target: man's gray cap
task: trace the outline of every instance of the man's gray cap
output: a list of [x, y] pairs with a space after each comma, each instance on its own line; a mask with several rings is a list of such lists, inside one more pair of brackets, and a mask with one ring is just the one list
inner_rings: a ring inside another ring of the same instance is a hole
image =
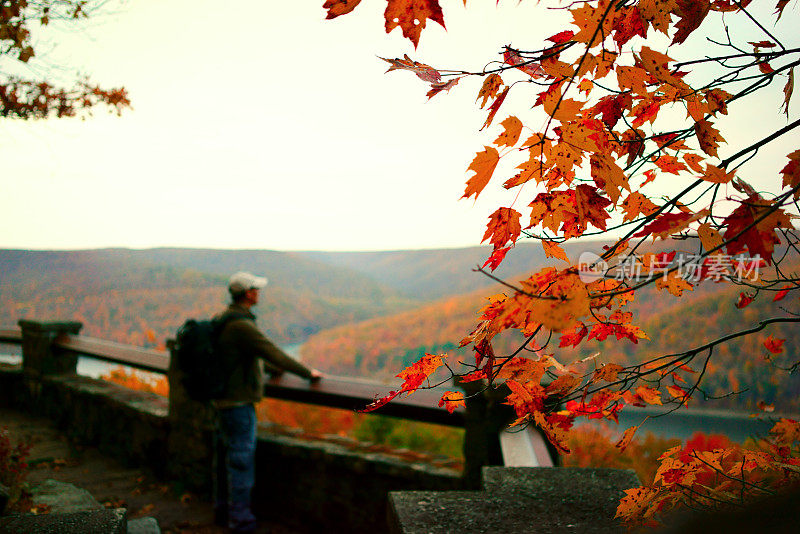
[[256, 276], [248, 272], [237, 272], [230, 277], [229, 282], [229, 290], [233, 293], [240, 293], [252, 289], [260, 289], [266, 286], [268, 282], [267, 278]]

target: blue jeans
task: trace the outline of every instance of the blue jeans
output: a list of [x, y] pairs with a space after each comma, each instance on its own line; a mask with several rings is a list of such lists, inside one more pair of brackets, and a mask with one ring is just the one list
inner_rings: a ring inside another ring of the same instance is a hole
[[256, 419], [254, 406], [251, 404], [219, 410], [220, 427], [217, 437], [217, 478], [215, 486], [215, 498], [217, 507], [227, 507], [229, 527], [236, 531], [246, 532], [255, 528], [255, 518], [251, 510], [251, 494], [255, 479]]

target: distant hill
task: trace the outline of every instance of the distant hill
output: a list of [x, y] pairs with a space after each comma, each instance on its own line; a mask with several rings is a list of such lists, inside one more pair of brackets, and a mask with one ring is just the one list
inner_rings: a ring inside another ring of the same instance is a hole
[[[477, 267], [483, 265], [492, 252], [491, 246], [450, 249], [412, 250], [365, 252], [298, 252], [294, 254], [328, 264], [345, 267], [363, 274], [381, 284], [392, 288], [412, 298], [430, 301], [447, 296], [458, 295], [493, 286], [496, 282], [483, 274], [473, 271]], [[545, 265], [565, 265], [563, 261], [546, 258], [539, 242], [521, 242], [507, 254], [506, 259], [493, 274], [504, 279], [535, 271]], [[571, 260], [576, 261], [581, 252], [601, 250], [603, 242], [571, 243], [564, 249]]]
[[[314, 334], [301, 348], [303, 359], [331, 373], [348, 373], [388, 380], [426, 353], [448, 353], [453, 366], [460, 360], [469, 362], [473, 359], [468, 347], [457, 350], [457, 343], [477, 325], [477, 312], [490, 293], [504, 290], [500, 286], [463, 295], [448, 297], [413, 310], [349, 325], [343, 325]], [[636, 313], [634, 323], [642, 328], [651, 339], [634, 343], [610, 339], [581, 344], [580, 349], [558, 349], [558, 335], [546, 352], [556, 352], [566, 364], [599, 351], [603, 360], [624, 363], [638, 362], [657, 355], [675, 353], [691, 349], [729, 333], [751, 327], [761, 318], [785, 315], [779, 303], [772, 303], [771, 295], [763, 294], [745, 309], [735, 308], [738, 290], [729, 286], [706, 282], [679, 298], [653, 289], [637, 293], [636, 301], [628, 307]], [[797, 359], [800, 342], [800, 330], [794, 324], [778, 324], [752, 336], [726, 343], [717, 347], [705, 371], [704, 392], [711, 397], [720, 397], [712, 407], [754, 410], [759, 400], [775, 404], [779, 411], [800, 411], [800, 376], [780, 370], [777, 366], [788, 367]], [[520, 336], [506, 335], [493, 343], [497, 355], [510, 355], [522, 340]], [[769, 334], [786, 341], [786, 355], [770, 358], [762, 343]], [[706, 354], [696, 356], [692, 368], [702, 372]], [[733, 391], [742, 393], [730, 397]]]
[[262, 318], [262, 326], [277, 341], [283, 343], [299, 342], [318, 330], [408, 308], [414, 305], [413, 301], [361, 274], [343, 267], [327, 265], [289, 253], [270, 251], [238, 251], [179, 249], [153, 249], [147, 250], [104, 249], [84, 251], [44, 251], [0, 250], [0, 323], [13, 325], [19, 318], [82, 320], [86, 334], [144, 346], [157, 345], [172, 335], [187, 317], [206, 317], [220, 311], [227, 300], [226, 278], [237, 270], [249, 270], [269, 277], [271, 282], [255, 312]]

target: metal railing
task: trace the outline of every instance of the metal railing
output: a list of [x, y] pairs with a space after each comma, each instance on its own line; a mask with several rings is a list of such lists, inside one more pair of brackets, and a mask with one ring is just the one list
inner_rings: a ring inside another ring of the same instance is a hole
[[17, 328], [10, 328], [6, 327], [4, 328], [0, 328], [0, 343], [15, 344], [22, 344], [22, 337], [21, 330]]
[[[363, 408], [381, 395], [388, 393], [390, 386], [380, 382], [336, 376], [327, 376], [322, 380], [312, 383], [298, 377], [285, 374], [271, 379], [265, 384], [265, 397], [327, 407], [354, 410]], [[55, 346], [59, 349], [101, 360], [165, 375], [169, 367], [170, 352], [135, 347], [104, 340], [78, 335], [66, 335], [55, 341]], [[437, 405], [444, 388], [421, 389], [410, 396], [399, 396], [375, 413], [416, 421], [459, 427], [464, 427], [466, 411], [462, 406], [451, 412]], [[553, 461], [539, 432], [531, 429], [511, 435], [500, 435], [500, 441], [506, 466], [554, 466]], [[22, 334], [19, 328], [0, 328], [0, 343], [22, 344]]]
[[[328, 407], [355, 410], [363, 408], [374, 400], [377, 395], [388, 393], [390, 386], [379, 382], [336, 376], [327, 376], [322, 380], [312, 383], [297, 377], [285, 374], [271, 379], [266, 383], [264, 393], [266, 397]], [[54, 344], [56, 348], [100, 360], [165, 375], [169, 367], [170, 355], [168, 351], [146, 349], [85, 336], [69, 335], [59, 339]], [[452, 413], [436, 405], [444, 390], [437, 388], [429, 390], [421, 390], [407, 398], [399, 398], [380, 409], [381, 414], [419, 421], [459, 427], [464, 425], [464, 409], [459, 407]], [[21, 329], [1, 328], [0, 333], [0, 342], [18, 344], [22, 342]]]

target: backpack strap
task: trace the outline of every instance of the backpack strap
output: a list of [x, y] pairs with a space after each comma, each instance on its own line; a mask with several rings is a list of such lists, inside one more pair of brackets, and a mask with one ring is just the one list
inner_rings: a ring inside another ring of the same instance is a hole
[[242, 319], [254, 319], [251, 313], [235, 311], [231, 312], [227, 311], [212, 320], [214, 325], [213, 330], [214, 337], [217, 337], [221, 334], [226, 325], [233, 320]]

